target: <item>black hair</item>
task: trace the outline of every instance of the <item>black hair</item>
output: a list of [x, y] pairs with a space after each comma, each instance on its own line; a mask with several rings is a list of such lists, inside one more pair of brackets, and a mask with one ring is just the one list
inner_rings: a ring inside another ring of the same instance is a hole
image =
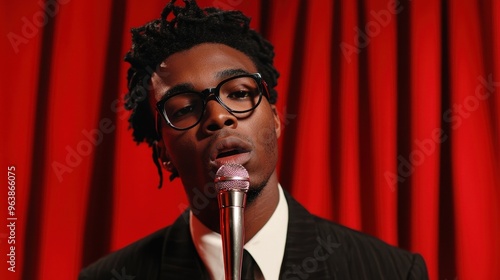
[[[160, 139], [156, 131], [154, 115], [148, 102], [149, 81], [153, 72], [157, 70], [158, 65], [169, 56], [173, 54], [203, 43], [220, 43], [241, 51], [252, 60], [268, 86], [270, 95], [269, 102], [273, 105], [278, 97], [275, 88], [279, 74], [273, 65], [274, 51], [273, 46], [257, 32], [249, 27], [250, 19], [239, 11], [225, 11], [212, 7], [201, 9], [194, 0], [183, 0], [185, 6], [175, 5], [176, 0], [171, 0], [162, 11], [160, 18], [147, 23], [143, 26], [132, 29], [132, 47], [126, 55], [124, 60], [131, 64], [127, 74], [128, 86], [128, 92], [125, 97], [125, 108], [132, 111], [129, 121], [130, 127], [133, 131], [133, 138], [138, 143], [145, 142], [152, 146]], [[155, 146], [153, 150], [153, 159], [160, 172], [160, 187], [162, 182], [161, 169], [158, 162], [158, 153]], [[178, 175], [174, 173], [171, 179]]]

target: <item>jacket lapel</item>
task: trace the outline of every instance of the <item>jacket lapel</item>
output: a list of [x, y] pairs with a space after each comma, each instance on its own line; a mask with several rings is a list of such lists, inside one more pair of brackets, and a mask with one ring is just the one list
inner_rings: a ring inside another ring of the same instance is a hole
[[285, 251], [280, 273], [280, 279], [336, 279], [334, 269], [330, 266], [333, 261], [329, 258], [338, 257], [332, 248], [328, 248], [327, 242], [331, 242], [320, 235], [313, 216], [297, 202], [285, 191], [285, 196], [287, 200], [289, 209], [289, 219]]
[[189, 210], [186, 210], [174, 223], [166, 232], [162, 255], [161, 274], [161, 279], [209, 279], [208, 274], [200, 258], [192, 241], [189, 226]]

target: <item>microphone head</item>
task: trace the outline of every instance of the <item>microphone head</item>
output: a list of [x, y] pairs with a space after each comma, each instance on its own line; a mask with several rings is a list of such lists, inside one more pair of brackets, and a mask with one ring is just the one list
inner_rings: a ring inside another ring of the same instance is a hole
[[215, 187], [218, 192], [223, 191], [236, 190], [247, 191], [249, 188], [249, 176], [248, 172], [242, 165], [234, 163], [229, 163], [221, 166], [216, 173], [215, 180]]

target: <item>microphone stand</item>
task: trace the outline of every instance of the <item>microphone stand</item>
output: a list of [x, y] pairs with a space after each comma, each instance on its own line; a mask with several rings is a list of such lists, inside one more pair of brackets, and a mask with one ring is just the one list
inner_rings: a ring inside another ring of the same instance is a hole
[[220, 215], [220, 229], [222, 241], [225, 277], [226, 280], [241, 280], [241, 272], [243, 251], [244, 239], [244, 210], [246, 202], [246, 189], [231, 189], [229, 190], [221, 190], [218, 194], [218, 199]]

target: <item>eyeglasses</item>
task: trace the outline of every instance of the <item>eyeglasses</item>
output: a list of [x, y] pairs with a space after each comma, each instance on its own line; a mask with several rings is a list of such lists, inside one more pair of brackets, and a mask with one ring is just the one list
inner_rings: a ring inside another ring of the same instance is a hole
[[207, 103], [213, 95], [218, 103], [224, 107], [229, 113], [240, 114], [247, 113], [253, 110], [261, 103], [263, 93], [269, 99], [269, 95], [267, 85], [258, 72], [253, 74], [245, 74], [234, 76], [222, 81], [214, 88], [208, 88], [200, 92], [192, 91], [184, 91], [172, 94], [161, 100], [156, 105], [157, 109], [167, 123], [173, 128], [177, 130], [186, 130], [192, 128], [200, 122], [204, 114]]

